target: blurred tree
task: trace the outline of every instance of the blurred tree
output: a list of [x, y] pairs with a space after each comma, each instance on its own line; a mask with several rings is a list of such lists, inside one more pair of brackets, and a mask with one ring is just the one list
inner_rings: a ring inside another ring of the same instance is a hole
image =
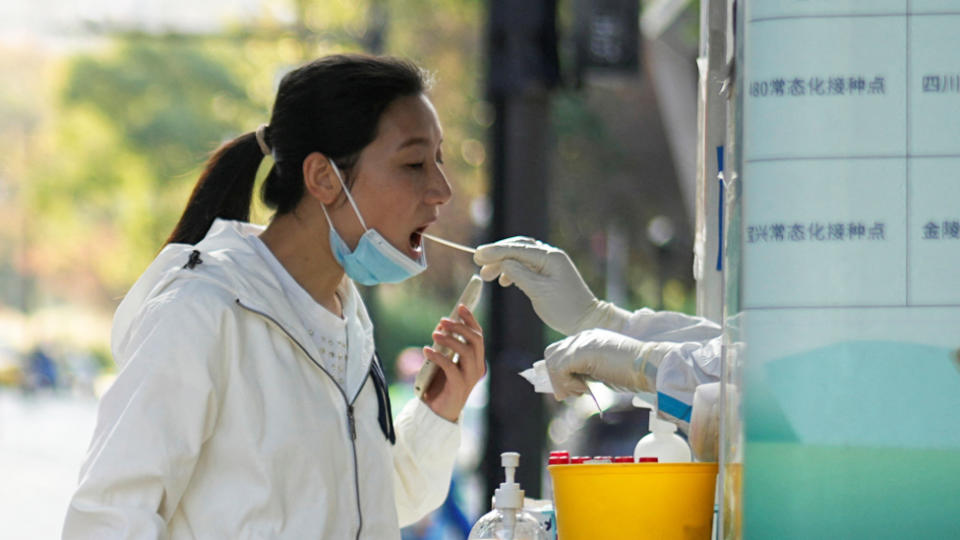
[[[26, 232], [26, 271], [43, 282], [41, 304], [63, 297], [111, 309], [157, 252], [180, 213], [208, 153], [224, 141], [253, 129], [267, 118], [280, 76], [292, 67], [323, 54], [367, 48], [411, 58], [430, 71], [436, 81], [431, 94], [445, 127], [445, 167], [456, 196], [443, 210], [435, 233], [466, 243], [475, 243], [485, 223], [471, 217], [486, 191], [484, 132], [490, 121], [479, 92], [480, 0], [361, 2], [302, 0], [267, 0], [258, 16], [207, 34], [183, 33], [173, 29], [159, 33], [92, 22], [87, 29], [106, 38], [106, 45], [61, 60], [55, 85], [55, 113], [37, 129], [42, 135], [24, 177], [30, 178], [23, 196], [33, 217]], [[435, 322], [396, 326], [410, 331], [387, 331], [394, 313], [401, 318], [412, 297], [432, 306], [423, 311], [443, 315], [474, 268], [468, 256], [430, 245], [430, 270], [421, 278], [380, 291], [370, 307], [384, 306], [383, 337], [377, 342], [385, 359], [407, 346], [424, 344]], [[253, 218], [263, 224], [270, 214], [255, 203]]]
[[[692, 232], [688, 226], [655, 97], [647, 79], [635, 78], [558, 93], [551, 113], [556, 131], [555, 182], [549, 195], [551, 203], [551, 238], [570, 253], [587, 282], [597, 295], [606, 295], [612, 263], [624, 264], [625, 298], [610, 298], [628, 308], [645, 306], [684, 310], [692, 309], [685, 292], [692, 293]], [[666, 216], [675, 228], [674, 237], [662, 250], [653, 244], [647, 233], [648, 223], [657, 216]], [[673, 294], [669, 305], [659, 306], [662, 275], [680, 283], [680, 298]], [[622, 235], [623, 245], [611, 245], [615, 231]], [[622, 249], [625, 253], [611, 257], [608, 249]]]
[[156, 253], [183, 206], [186, 194], [205, 153], [262, 118], [264, 107], [255, 105], [233, 73], [219, 60], [195, 46], [176, 42], [123, 40], [104, 54], [85, 54], [68, 60], [64, 69], [59, 108], [45, 152], [46, 158], [34, 164], [27, 194], [32, 213], [45, 217], [30, 224], [30, 269], [44, 280], [69, 286], [73, 293], [89, 298], [113, 298], [122, 294]]
[[0, 144], [5, 150], [0, 156], [0, 304], [24, 310], [33, 295], [34, 281], [26, 270], [25, 236], [27, 232], [28, 213], [23, 204], [25, 179], [31, 167], [39, 133], [52, 111], [42, 105], [49, 96], [48, 83], [52, 63], [42, 54], [27, 47], [2, 47], [0, 51], [0, 71], [18, 76], [8, 78], [0, 88]]
[[143, 43], [131, 42], [123, 44], [116, 53], [107, 58], [79, 57], [72, 62], [63, 94], [64, 107], [68, 109], [88, 107], [102, 116], [125, 142], [129, 149], [144, 157], [147, 164], [160, 179], [170, 179], [196, 163], [200, 155], [199, 151], [245, 127], [244, 120], [263, 111], [252, 106], [244, 88], [221, 62], [195, 48], [175, 43]]
[[[568, 251], [595, 292], [630, 308], [649, 306], [690, 312], [694, 311], [692, 256], [693, 232], [678, 184], [679, 172], [674, 164], [661, 110], [663, 96], [657, 96], [646, 41], [638, 48], [639, 70], [634, 74], [595, 68], [584, 73], [576, 72], [576, 30], [579, 22], [577, 8], [605, 8], [588, 1], [562, 3], [559, 14], [562, 28], [568, 29], [559, 49], [569, 86], [553, 101], [552, 115], [556, 136], [554, 186], [549, 195], [551, 202], [551, 239]], [[690, 71], [695, 71], [698, 17], [694, 6], [688, 5], [669, 33], [677, 56], [688, 59]], [[649, 223], [659, 216], [673, 227], [672, 238], [662, 246], [655, 245], [648, 232]]]

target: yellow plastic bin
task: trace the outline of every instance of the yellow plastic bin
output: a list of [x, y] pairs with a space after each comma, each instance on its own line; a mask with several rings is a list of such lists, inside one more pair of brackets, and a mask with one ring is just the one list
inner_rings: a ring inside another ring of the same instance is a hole
[[717, 463], [642, 463], [610, 464], [588, 464], [552, 465], [547, 468], [552, 476], [556, 512], [558, 540], [709, 540], [712, 523]]

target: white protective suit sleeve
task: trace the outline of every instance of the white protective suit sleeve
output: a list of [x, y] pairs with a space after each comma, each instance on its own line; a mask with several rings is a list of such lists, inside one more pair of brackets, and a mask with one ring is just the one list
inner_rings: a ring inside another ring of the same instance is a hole
[[460, 441], [460, 424], [451, 422], [437, 415], [420, 399], [415, 398], [410, 400], [399, 413], [395, 423], [396, 443], [393, 448], [394, 470], [394, 491], [398, 518], [401, 528], [414, 523], [442, 504], [447, 495]]
[[636, 363], [637, 368], [642, 369], [644, 380], [655, 381], [657, 408], [662, 415], [678, 421], [685, 429], [691, 418], [693, 395], [698, 385], [719, 380], [722, 337], [721, 327], [715, 323], [703, 318], [670, 311], [659, 312], [644, 308], [634, 312], [624, 326], [623, 333], [635, 339], [656, 344], [642, 361]]
[[[576, 384], [573, 375], [591, 376], [616, 387], [638, 391], [655, 390], [660, 412], [681, 422], [682, 427], [689, 421], [693, 394], [696, 385], [719, 379], [721, 327], [703, 318], [667, 311], [658, 312], [645, 308], [631, 313], [611, 303], [596, 299], [565, 251], [528, 237], [514, 237], [478, 247], [473, 261], [482, 267], [480, 273], [485, 280], [498, 279], [502, 286], [515, 284], [528, 296], [537, 314], [546, 324], [571, 337], [547, 348], [545, 360], [552, 381], [569, 382], [557, 395], [558, 399], [567, 394], [585, 391], [586, 386]], [[612, 331], [644, 343], [632, 343], [598, 332], [593, 329]], [[617, 365], [604, 365], [593, 359], [601, 357]], [[625, 351], [643, 351], [631, 360]]]
[[[214, 336], [222, 333], [220, 317], [207, 309], [181, 309], [178, 317], [164, 316], [162, 296], [151, 302], [131, 331], [128, 349], [117, 356], [127, 360], [113, 384], [102, 397], [93, 439], [80, 473], [79, 485], [70, 502], [63, 529], [63, 539], [98, 538], [153, 539], [167, 538], [166, 525], [176, 508], [193, 473], [201, 447], [212, 433], [218, 413], [218, 382], [222, 364], [217, 339], [197, 340], [196, 335]], [[205, 303], [200, 296], [177, 301]]]
[[584, 393], [587, 389], [584, 381], [588, 379], [602, 382], [618, 390], [655, 393], [658, 408], [665, 417], [676, 419], [684, 429], [690, 420], [693, 395], [697, 385], [718, 380], [719, 374], [720, 336], [707, 341], [644, 341], [604, 329], [589, 329], [549, 345], [544, 352], [544, 360], [557, 400]]

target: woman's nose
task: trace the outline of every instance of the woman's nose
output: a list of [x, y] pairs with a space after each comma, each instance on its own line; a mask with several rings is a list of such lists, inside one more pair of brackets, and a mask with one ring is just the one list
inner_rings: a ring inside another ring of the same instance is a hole
[[443, 171], [438, 164], [431, 176], [431, 182], [426, 194], [426, 202], [429, 204], [442, 205], [449, 201], [452, 196], [452, 188]]

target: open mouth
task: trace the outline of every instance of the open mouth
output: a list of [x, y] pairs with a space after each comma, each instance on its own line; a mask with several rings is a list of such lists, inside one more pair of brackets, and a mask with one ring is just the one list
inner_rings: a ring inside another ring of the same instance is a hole
[[426, 229], [425, 225], [424, 227], [420, 227], [410, 234], [409, 241], [411, 249], [415, 252], [420, 252], [422, 248], [423, 237], [421, 233]]

